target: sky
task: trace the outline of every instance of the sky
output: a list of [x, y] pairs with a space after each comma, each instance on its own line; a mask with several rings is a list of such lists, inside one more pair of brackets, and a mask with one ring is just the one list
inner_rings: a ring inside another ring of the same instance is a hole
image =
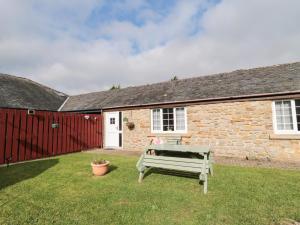
[[123, 87], [160, 82], [169, 80], [173, 77], [184, 78], [242, 69], [300, 61], [300, 0], [253, 0], [249, 1], [233, 0], [83, 0], [54, 0], [0, 0], [0, 73], [10, 74], [25, 77], [49, 86], [65, 93], [73, 95], [95, 91], [107, 90], [113, 85], [119, 84]]

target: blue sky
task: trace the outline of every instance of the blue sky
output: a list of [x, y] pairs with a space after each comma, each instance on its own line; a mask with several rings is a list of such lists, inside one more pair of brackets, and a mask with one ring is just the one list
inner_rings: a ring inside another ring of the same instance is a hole
[[87, 25], [93, 26], [105, 23], [109, 23], [112, 20], [125, 21], [129, 21], [134, 24], [140, 27], [147, 22], [146, 18], [140, 16], [141, 12], [146, 10], [155, 11], [158, 15], [157, 21], [161, 20], [163, 17], [167, 16], [172, 8], [176, 4], [176, 0], [167, 0], [163, 1], [159, 0], [157, 1], [146, 1], [141, 4], [137, 4], [133, 7], [128, 7], [125, 11], [122, 6], [125, 1], [107, 1], [102, 4], [100, 2], [99, 6], [95, 7], [90, 15], [86, 21]]
[[29, 78], [70, 94], [76, 94], [107, 89], [114, 84], [119, 84], [123, 87], [168, 80], [175, 75], [181, 78], [204, 75], [237, 69], [291, 62], [300, 61], [300, 14], [300, 0], [254, 0], [250, 1], [230, 0], [155, 0], [118, 0], [114, 1], [96, 0], [76, 0], [68, 1], [46, 0], [28, 0], [24, 1], [16, 0], [0, 0], [0, 72], [21, 76]]

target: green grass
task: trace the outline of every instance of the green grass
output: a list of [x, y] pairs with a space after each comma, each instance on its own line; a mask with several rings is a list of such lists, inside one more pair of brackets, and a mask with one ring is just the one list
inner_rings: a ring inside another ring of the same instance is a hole
[[203, 187], [198, 184], [197, 178], [181, 176], [172, 176], [156, 172], [148, 174], [141, 185], [137, 183], [138, 175], [135, 165], [138, 158], [131, 156], [123, 156], [101, 155], [101, 157], [111, 161], [112, 165], [112, 171], [104, 177], [93, 177], [91, 173], [90, 162], [96, 156], [88, 153], [77, 153], [54, 158], [11, 166], [7, 168], [0, 168], [0, 225], [11, 224], [84, 224], [88, 225], [97, 224], [139, 224], [235, 224], [239, 225], [246, 224], [277, 224], [283, 217], [300, 221], [300, 172], [275, 169], [247, 168], [215, 165], [215, 177], [209, 177], [208, 194], [203, 195]]

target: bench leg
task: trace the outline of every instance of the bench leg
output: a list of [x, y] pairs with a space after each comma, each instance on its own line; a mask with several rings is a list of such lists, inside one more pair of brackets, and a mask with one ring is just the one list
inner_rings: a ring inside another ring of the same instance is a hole
[[207, 178], [207, 174], [205, 174], [204, 185], [204, 194], [208, 193], [207, 192], [208, 182]]
[[213, 176], [213, 165], [211, 163], [209, 170], [211, 176]]
[[144, 171], [141, 171], [139, 175], [139, 177], [138, 182], [141, 183], [143, 179], [144, 175]]
[[204, 190], [204, 194], [208, 193], [207, 192], [208, 186], [208, 176], [205, 172], [204, 174], [200, 174], [199, 177], [200, 181], [203, 181]]

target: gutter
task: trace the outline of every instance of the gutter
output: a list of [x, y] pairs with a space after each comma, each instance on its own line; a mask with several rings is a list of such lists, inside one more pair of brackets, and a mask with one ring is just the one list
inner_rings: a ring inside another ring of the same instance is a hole
[[57, 111], [61, 111], [64, 106], [69, 99], [71, 97], [68, 96], [64, 102], [62, 104]]
[[102, 113], [103, 110], [99, 108], [100, 109], [87, 109], [73, 110], [67, 110], [63, 112], [70, 112], [85, 113]]

